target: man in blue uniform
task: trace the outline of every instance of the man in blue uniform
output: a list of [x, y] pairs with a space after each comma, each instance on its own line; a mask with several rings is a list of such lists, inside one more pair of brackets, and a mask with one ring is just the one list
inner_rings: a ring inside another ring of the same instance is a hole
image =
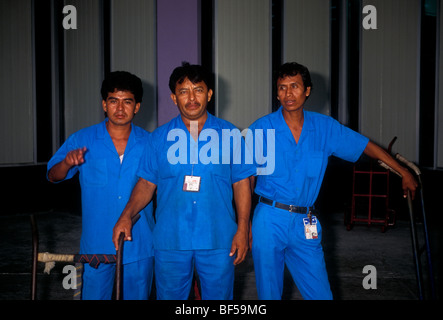
[[[312, 85], [308, 68], [296, 63], [287, 63], [280, 67], [276, 77], [277, 93], [281, 106], [278, 111], [259, 119], [250, 126], [251, 131], [262, 130], [266, 143], [269, 130], [275, 135], [275, 169], [264, 173], [251, 179], [256, 184], [255, 191], [260, 198], [254, 213], [252, 225], [252, 251], [254, 262], [258, 295], [260, 299], [281, 299], [283, 286], [284, 264], [288, 267], [293, 279], [304, 299], [332, 299], [321, 243], [321, 224], [312, 211], [320, 189], [328, 161], [328, 157], [332, 155], [354, 163], [364, 153], [373, 158], [381, 160], [402, 174], [403, 178], [403, 188], [406, 195], [408, 189], [414, 194], [417, 184], [411, 174], [401, 166], [386, 152], [363, 136], [340, 124], [330, 117], [304, 110], [304, 103], [311, 93]], [[263, 155], [267, 153], [265, 143]], [[259, 158], [257, 163], [262, 163]]]
[[[81, 186], [82, 208], [82, 233], [80, 247], [80, 254], [116, 254], [112, 239], [112, 229], [129, 199], [131, 192], [137, 181], [136, 171], [145, 147], [149, 133], [131, 122], [139, 110], [143, 94], [142, 82], [139, 78], [127, 72], [117, 71], [109, 74], [102, 84], [102, 107], [107, 116], [103, 122], [83, 129], [70, 136], [48, 163], [47, 178], [52, 182], [58, 182], [72, 178], [78, 171]], [[140, 217], [133, 230], [134, 241], [126, 245], [123, 252], [123, 299], [139, 300], [149, 298], [153, 274], [152, 205], [148, 204], [140, 213]], [[82, 287], [82, 300], [106, 300], [112, 298], [115, 270], [115, 264], [99, 264], [96, 269], [85, 263]]]
[[[155, 271], [157, 299], [187, 299], [190, 291], [195, 267], [200, 279], [202, 299], [233, 299], [234, 266], [243, 261], [248, 249], [248, 237], [251, 200], [249, 177], [255, 173], [255, 168], [252, 164], [245, 165], [244, 156], [237, 157], [245, 147], [238, 129], [228, 122], [217, 118], [208, 113], [206, 109], [213, 92], [209, 75], [201, 66], [185, 63], [173, 71], [170, 80], [171, 98], [181, 112], [178, 116], [154, 131], [149, 140], [149, 153], [144, 154], [138, 173], [140, 179], [135, 187], [130, 200], [114, 229], [114, 242], [117, 248], [119, 234], [124, 231], [129, 241], [131, 232], [131, 218], [149, 202], [157, 188], [156, 225], [154, 229]], [[231, 203], [235, 201], [236, 213]]]

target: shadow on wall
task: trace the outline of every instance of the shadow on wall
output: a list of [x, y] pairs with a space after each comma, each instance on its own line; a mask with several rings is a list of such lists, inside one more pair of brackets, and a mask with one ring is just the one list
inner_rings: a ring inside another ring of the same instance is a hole
[[[215, 101], [217, 101], [218, 107], [218, 115], [215, 114], [216, 112], [215, 107], [213, 108], [215, 115], [222, 119], [226, 119], [229, 109], [232, 108], [231, 90], [230, 89], [229, 81], [227, 81], [223, 78], [219, 76], [217, 79], [218, 81], [218, 90], [213, 90], [214, 92], [212, 97], [211, 104], [215, 105]], [[216, 100], [217, 98], [218, 96], [218, 100]], [[210, 108], [207, 109], [210, 110]]]
[[311, 80], [313, 84], [313, 87], [311, 91], [311, 95], [307, 101], [306, 100], [305, 106], [306, 110], [312, 111], [324, 114], [329, 115], [331, 114], [330, 109], [331, 104], [330, 101], [330, 90], [329, 81], [322, 75], [311, 71]]
[[154, 86], [149, 83], [142, 81], [143, 89], [143, 98], [140, 110], [134, 119], [134, 124], [150, 132], [154, 130], [157, 126], [157, 114], [156, 109], [157, 109], [156, 105], [151, 105], [147, 102], [151, 101], [155, 101], [152, 97], [155, 97], [155, 90]]

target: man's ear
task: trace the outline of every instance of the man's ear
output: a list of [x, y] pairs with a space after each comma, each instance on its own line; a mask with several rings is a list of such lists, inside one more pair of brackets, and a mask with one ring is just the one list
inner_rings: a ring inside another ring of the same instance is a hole
[[177, 105], [177, 98], [175, 94], [171, 93], [171, 95], [170, 96], [175, 105]]
[[140, 102], [138, 103], [137, 103], [134, 110], [134, 114], [137, 114], [140, 108], [141, 104]]

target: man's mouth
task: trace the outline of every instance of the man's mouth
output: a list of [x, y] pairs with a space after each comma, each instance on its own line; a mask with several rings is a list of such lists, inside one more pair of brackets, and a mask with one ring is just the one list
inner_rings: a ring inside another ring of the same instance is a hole
[[200, 104], [196, 103], [191, 103], [193, 104], [188, 104], [186, 107], [186, 108], [191, 109], [196, 109], [200, 107]]

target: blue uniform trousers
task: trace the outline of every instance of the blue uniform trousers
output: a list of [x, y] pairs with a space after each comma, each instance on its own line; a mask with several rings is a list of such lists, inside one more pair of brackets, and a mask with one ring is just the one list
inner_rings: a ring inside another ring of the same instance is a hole
[[282, 295], [285, 263], [290, 272], [296, 285], [305, 300], [332, 300], [332, 295], [328, 279], [321, 242], [321, 226], [317, 219], [318, 239], [305, 239], [303, 218], [307, 218], [307, 214], [294, 213], [264, 204], [259, 203], [256, 208], [253, 219], [252, 230], [252, 250], [256, 279], [257, 290], [259, 299], [272, 300], [280, 300]]
[[[147, 300], [150, 294], [153, 276], [153, 264], [154, 258], [152, 257], [146, 259], [123, 265], [123, 283], [122, 294], [123, 300]], [[113, 291], [115, 276], [115, 264], [102, 264], [96, 269], [85, 263], [84, 267], [82, 289], [82, 300], [111, 300]]]
[[193, 281], [193, 277], [194, 267], [200, 279], [201, 291], [201, 296], [203, 300], [233, 300], [234, 271], [234, 257], [229, 257], [230, 249], [215, 249], [213, 250], [155, 250], [155, 273], [157, 297], [158, 300], [184, 300], [188, 299]]

